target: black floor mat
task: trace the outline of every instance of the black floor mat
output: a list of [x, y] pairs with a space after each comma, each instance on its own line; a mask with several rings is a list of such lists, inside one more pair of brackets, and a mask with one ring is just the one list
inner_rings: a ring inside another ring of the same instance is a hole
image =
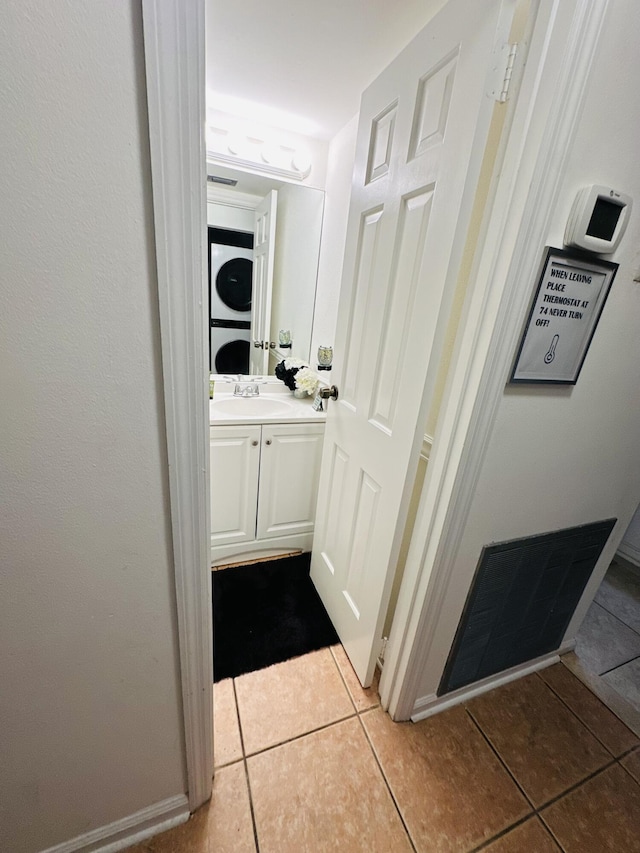
[[338, 642], [338, 637], [309, 576], [310, 553], [277, 560], [235, 567], [213, 572], [214, 682], [263, 668]]

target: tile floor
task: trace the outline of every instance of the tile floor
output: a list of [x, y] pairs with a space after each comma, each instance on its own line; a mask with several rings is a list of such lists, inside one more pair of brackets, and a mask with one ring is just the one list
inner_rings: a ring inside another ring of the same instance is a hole
[[215, 776], [212, 800], [183, 825], [132, 848], [130, 853], [319, 853], [330, 851], [385, 853], [482, 850], [491, 853], [587, 853], [640, 851], [640, 740], [561, 663], [417, 723], [394, 723], [380, 707], [376, 689], [361, 690], [342, 648], [337, 645], [215, 686]]
[[583, 667], [589, 672], [600, 677], [640, 711], [640, 571], [635, 571], [630, 567], [613, 562], [604, 578], [577, 636], [576, 654]]

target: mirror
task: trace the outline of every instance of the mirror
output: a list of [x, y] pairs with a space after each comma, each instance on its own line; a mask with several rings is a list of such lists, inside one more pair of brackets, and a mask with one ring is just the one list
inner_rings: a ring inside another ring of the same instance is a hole
[[[319, 189], [278, 180], [261, 175], [229, 168], [212, 161], [207, 161], [207, 222], [210, 227], [253, 234], [255, 209], [273, 189], [277, 192], [276, 218], [269, 342], [268, 374], [273, 376], [278, 360], [292, 356], [306, 360], [313, 366], [317, 359], [310, 353], [325, 192]], [[290, 333], [291, 347], [280, 346], [280, 330]], [[218, 372], [240, 372], [232, 370], [219, 370]]]

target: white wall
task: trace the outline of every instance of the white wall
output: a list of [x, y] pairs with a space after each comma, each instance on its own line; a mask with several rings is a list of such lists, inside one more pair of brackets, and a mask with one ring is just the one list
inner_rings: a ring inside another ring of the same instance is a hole
[[213, 202], [208, 200], [207, 205], [207, 222], [208, 226], [248, 232], [253, 233], [254, 227], [254, 209]]
[[324, 193], [318, 189], [285, 184], [278, 189], [272, 306], [270, 340], [277, 343], [279, 329], [289, 329], [292, 337], [292, 347], [290, 351], [282, 350], [283, 357], [290, 355], [308, 360], [315, 301], [319, 250], [323, 219]]
[[358, 120], [357, 114], [334, 138], [329, 145], [325, 199], [325, 206], [319, 262], [316, 301], [312, 335], [311, 352], [314, 359], [319, 345], [334, 345], [346, 233]]
[[0, 10], [0, 231], [3, 235], [0, 256], [0, 660], [0, 850], [29, 853], [57, 844], [185, 791], [185, 781], [163, 417], [140, 2], [96, 3], [86, 0], [5, 0]]
[[[510, 387], [505, 389], [459, 549], [453, 573], [456, 579], [439, 615], [447, 637], [440, 636], [442, 655], [439, 666], [425, 672], [417, 696], [434, 693], [461, 614], [460, 589], [470, 585], [483, 545], [613, 517], [620, 519], [569, 628], [567, 639], [574, 635], [640, 499], [640, 408], [638, 394], [638, 366], [640, 362], [640, 284], [632, 280], [640, 271], [640, 172], [637, 167], [637, 129], [640, 124], [640, 92], [635, 82], [639, 69], [636, 34], [640, 26], [640, 7], [632, 0], [616, 0], [609, 8], [578, 133], [557, 206], [550, 214], [546, 244], [561, 247], [565, 224], [577, 189], [591, 183], [608, 184], [633, 196], [635, 205], [627, 232], [613, 259], [621, 264], [576, 387]], [[531, 269], [531, 289], [536, 285], [536, 270]]]

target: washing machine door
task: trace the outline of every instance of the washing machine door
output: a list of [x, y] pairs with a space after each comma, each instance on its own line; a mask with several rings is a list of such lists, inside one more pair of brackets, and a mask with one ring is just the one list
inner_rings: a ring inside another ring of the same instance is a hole
[[211, 363], [210, 367], [213, 372], [220, 374], [248, 374], [250, 361], [250, 329], [236, 328], [212, 323], [211, 330]]
[[242, 257], [235, 257], [222, 264], [216, 276], [215, 285], [216, 291], [223, 304], [234, 311], [251, 312], [252, 282], [252, 270], [253, 264], [252, 260]]

